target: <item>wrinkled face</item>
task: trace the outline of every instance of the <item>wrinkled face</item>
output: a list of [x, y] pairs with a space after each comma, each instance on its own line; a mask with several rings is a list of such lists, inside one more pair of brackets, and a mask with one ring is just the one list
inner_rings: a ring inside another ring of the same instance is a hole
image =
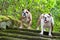
[[45, 23], [49, 22], [51, 19], [51, 15], [47, 14], [44, 14], [43, 17]]
[[29, 12], [27, 9], [24, 9], [22, 13], [22, 16], [25, 17], [26, 17]]

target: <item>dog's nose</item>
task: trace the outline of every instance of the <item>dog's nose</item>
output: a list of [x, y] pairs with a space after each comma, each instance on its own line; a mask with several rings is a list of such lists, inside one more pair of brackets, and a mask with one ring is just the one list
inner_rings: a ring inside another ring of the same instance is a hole
[[24, 15], [25, 16], [26, 16], [25, 12]]
[[45, 20], [46, 22], [46, 18], [45, 16]]
[[26, 17], [26, 13], [23, 13], [23, 16]]

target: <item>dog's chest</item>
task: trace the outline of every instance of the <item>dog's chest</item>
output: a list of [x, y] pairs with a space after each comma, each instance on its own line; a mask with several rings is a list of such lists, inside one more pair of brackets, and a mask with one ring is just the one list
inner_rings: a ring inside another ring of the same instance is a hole
[[51, 23], [47, 22], [49, 23], [44, 23], [44, 27], [50, 27], [51, 25]]
[[29, 18], [27, 17], [21, 20], [24, 22], [28, 22], [29, 20]]

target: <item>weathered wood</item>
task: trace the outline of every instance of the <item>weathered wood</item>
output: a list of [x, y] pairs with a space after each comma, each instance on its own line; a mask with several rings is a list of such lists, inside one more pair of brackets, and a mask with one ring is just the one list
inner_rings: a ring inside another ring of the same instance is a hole
[[[16, 38], [24, 38], [24, 39], [60, 39], [60, 33], [52, 33], [54, 35], [51, 37], [48, 36], [48, 32], [44, 32], [44, 35], [40, 35], [39, 33], [40, 33], [40, 30], [31, 30], [31, 29], [19, 29], [19, 28], [9, 28], [5, 30], [0, 30], [0, 36], [4, 35], [3, 36], [16, 37]], [[5, 35], [4, 33], [6, 33]], [[10, 35], [11, 33], [12, 35]], [[2, 33], [1, 33], [2, 32]], [[8, 34], [8, 35], [7, 35]]]
[[20, 38], [16, 38], [5, 36], [0, 36], [0, 40], [27, 40], [25, 39], [20, 39], [22, 38], [18, 39]]

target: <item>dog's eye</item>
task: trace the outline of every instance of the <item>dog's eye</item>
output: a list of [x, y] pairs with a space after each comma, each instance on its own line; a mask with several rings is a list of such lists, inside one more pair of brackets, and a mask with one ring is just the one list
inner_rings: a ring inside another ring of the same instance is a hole
[[28, 13], [27, 11], [26, 13]]

